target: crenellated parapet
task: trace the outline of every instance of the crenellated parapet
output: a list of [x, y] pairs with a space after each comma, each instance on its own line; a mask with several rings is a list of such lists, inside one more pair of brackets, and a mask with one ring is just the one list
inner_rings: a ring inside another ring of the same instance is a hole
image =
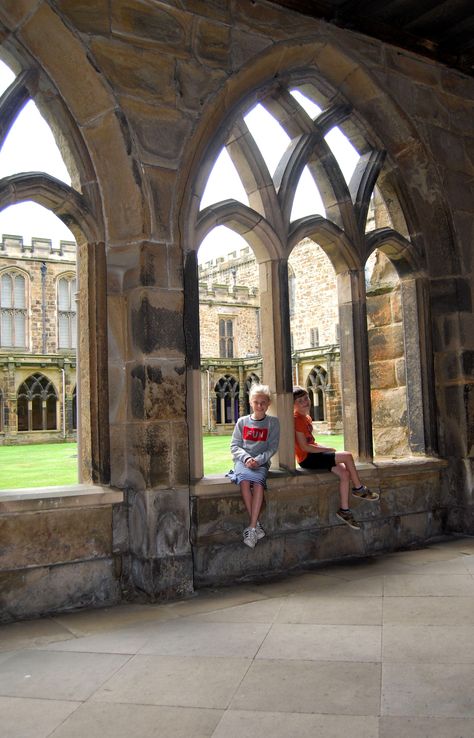
[[50, 259], [75, 262], [76, 258], [76, 245], [75, 241], [60, 240], [59, 243], [54, 243], [51, 239], [36, 237], [31, 237], [31, 243], [25, 243], [23, 237], [18, 235], [2, 234], [2, 239], [0, 245], [0, 256], [3, 258], [11, 258], [15, 259], [22, 258]]

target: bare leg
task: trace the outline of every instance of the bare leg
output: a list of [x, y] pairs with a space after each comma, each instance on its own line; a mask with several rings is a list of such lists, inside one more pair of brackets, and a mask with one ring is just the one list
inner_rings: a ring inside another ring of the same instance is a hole
[[352, 453], [344, 451], [342, 452], [336, 452], [335, 457], [337, 463], [340, 464], [340, 463], [344, 464], [348, 472], [349, 472], [350, 478], [354, 487], [360, 487], [362, 483], [359, 477], [353, 458]]
[[335, 466], [330, 471], [339, 477], [339, 482], [340, 504], [341, 508], [345, 509], [349, 509], [349, 492], [350, 482], [351, 478], [350, 473], [343, 463], [339, 463]]
[[254, 483], [253, 488], [252, 503], [250, 521], [250, 527], [255, 528], [261, 509], [263, 501], [264, 491], [263, 485]]
[[252, 507], [253, 497], [252, 493], [250, 489], [250, 481], [240, 481], [240, 488], [242, 497], [250, 520], [252, 516]]

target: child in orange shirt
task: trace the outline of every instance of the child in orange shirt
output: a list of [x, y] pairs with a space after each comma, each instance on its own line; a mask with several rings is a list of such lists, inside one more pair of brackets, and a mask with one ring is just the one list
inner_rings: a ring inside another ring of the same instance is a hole
[[313, 433], [312, 420], [309, 414], [310, 402], [308, 392], [303, 387], [293, 387], [295, 434], [295, 453], [299, 466], [305, 469], [309, 469], [333, 472], [339, 479], [340, 507], [336, 514], [339, 519], [354, 529], [360, 530], [361, 526], [354, 518], [349, 506], [349, 494], [351, 481], [352, 483], [352, 496], [375, 502], [380, 496], [363, 485], [360, 479], [351, 453], [345, 451], [337, 452], [334, 448], [323, 446], [315, 442]]

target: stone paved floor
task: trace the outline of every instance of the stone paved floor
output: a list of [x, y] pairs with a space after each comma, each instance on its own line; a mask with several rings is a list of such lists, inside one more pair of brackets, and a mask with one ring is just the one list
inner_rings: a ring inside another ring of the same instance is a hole
[[419, 550], [328, 566], [275, 581], [200, 593], [188, 601], [164, 605], [126, 605], [98, 611], [86, 611], [0, 627], [0, 738], [199, 738], [310, 738], [474, 738], [474, 537], [454, 537]]

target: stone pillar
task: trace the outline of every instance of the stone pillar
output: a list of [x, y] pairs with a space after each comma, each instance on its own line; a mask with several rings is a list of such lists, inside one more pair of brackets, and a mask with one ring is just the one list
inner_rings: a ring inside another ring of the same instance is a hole
[[[191, 399], [200, 393], [200, 367], [194, 368], [192, 350], [188, 355], [188, 372], [186, 365], [186, 342], [183, 315], [184, 305], [182, 275], [175, 252], [164, 244], [143, 242], [110, 250], [108, 255], [110, 380], [112, 483], [127, 491], [127, 500], [123, 525], [128, 531], [128, 542], [123, 545], [124, 583], [131, 598], [143, 594], [152, 601], [183, 596], [193, 592], [193, 570], [190, 544], [189, 487], [190, 482], [188, 408], [194, 404], [196, 423], [190, 428], [198, 447], [202, 432], [201, 408]], [[194, 343], [194, 335], [188, 339]]]
[[294, 439], [291, 359], [288, 290], [288, 270], [286, 260], [274, 261], [259, 262], [260, 299], [262, 331], [261, 336], [262, 344], [263, 382], [269, 385], [273, 396], [270, 412], [279, 416], [281, 425], [279, 455], [272, 460], [275, 467], [278, 463], [282, 468], [295, 469], [294, 452]]
[[409, 444], [413, 452], [428, 453], [433, 452], [436, 446], [436, 436], [431, 424], [432, 411], [430, 405], [430, 399], [434, 394], [431, 366], [431, 347], [427, 345], [427, 335], [424, 327], [428, 324], [426, 291], [421, 279], [414, 278], [401, 280], [401, 299], [403, 315], [403, 321], [405, 353]]
[[365, 297], [365, 278], [364, 269], [338, 273], [337, 280], [339, 308], [342, 394], [345, 448], [361, 461], [371, 461], [373, 456], [372, 441], [369, 361], [367, 337], [367, 323]]

